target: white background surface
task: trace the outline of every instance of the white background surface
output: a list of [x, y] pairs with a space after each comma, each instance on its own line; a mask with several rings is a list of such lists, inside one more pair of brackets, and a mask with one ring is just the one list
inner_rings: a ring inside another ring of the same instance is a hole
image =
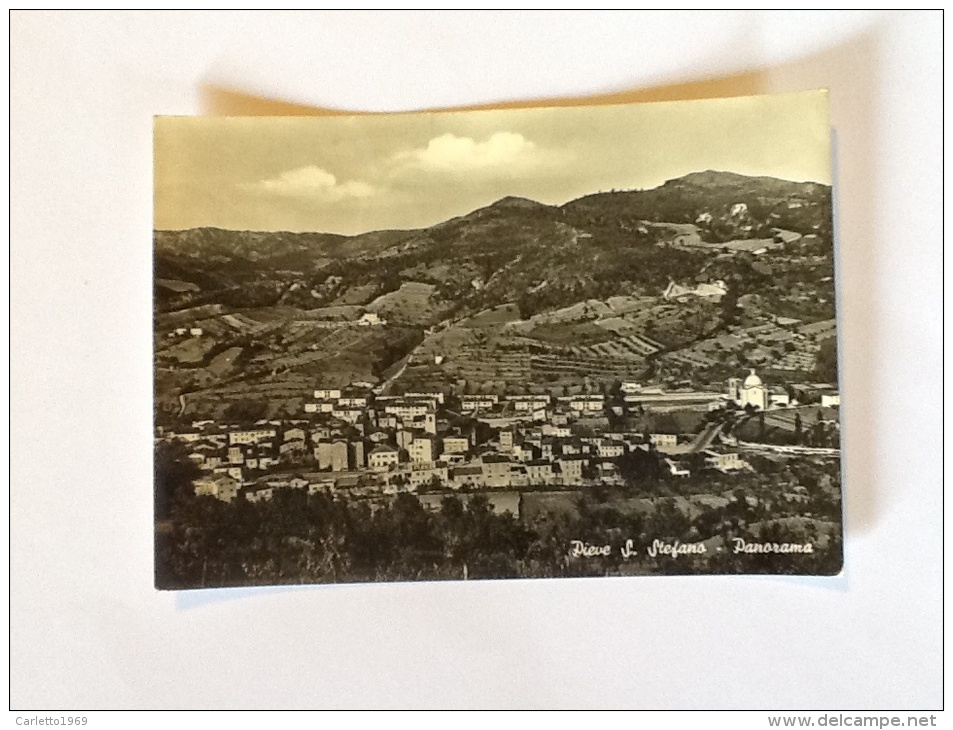
[[[930, 710], [941, 704], [941, 18], [940, 14], [800, 13], [341, 14], [14, 13], [11, 20], [11, 264], [12, 268], [11, 699], [13, 709], [417, 707], [570, 707]], [[631, 90], [736, 75], [742, 94], [829, 87], [836, 138], [835, 178], [847, 529], [845, 574], [837, 578], [705, 577], [342, 586], [160, 593], [152, 589], [151, 456], [151, 116], [203, 113], [202, 88], [218, 86], [301, 103], [364, 110], [398, 110]]]

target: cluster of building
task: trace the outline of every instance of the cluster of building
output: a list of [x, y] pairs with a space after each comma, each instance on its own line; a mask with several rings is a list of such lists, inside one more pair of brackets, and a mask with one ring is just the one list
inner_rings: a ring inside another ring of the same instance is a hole
[[743, 381], [731, 379], [727, 394], [668, 392], [627, 383], [611, 402], [604, 395], [588, 394], [556, 397], [544, 394], [464, 395], [450, 399], [440, 391], [375, 396], [370, 383], [356, 383], [347, 389], [316, 389], [304, 407], [302, 418], [260, 421], [250, 426], [197, 420], [186, 430], [159, 429], [158, 439], [183, 441], [203, 475], [195, 483], [196, 492], [231, 501], [242, 489], [250, 501], [271, 498], [275, 489], [342, 490], [359, 494], [414, 492], [445, 488], [494, 489], [622, 483], [616, 460], [637, 449], [654, 454], [673, 476], [688, 476], [690, 472], [679, 459], [687, 453], [703, 453], [708, 467], [726, 472], [750, 467], [737, 454], [712, 444], [714, 432], [687, 439], [673, 433], [625, 432], [610, 429], [607, 409], [621, 410], [623, 404], [657, 403], [666, 399], [678, 406], [714, 400], [721, 407], [730, 401], [739, 407], [772, 408], [782, 404], [753, 372]]

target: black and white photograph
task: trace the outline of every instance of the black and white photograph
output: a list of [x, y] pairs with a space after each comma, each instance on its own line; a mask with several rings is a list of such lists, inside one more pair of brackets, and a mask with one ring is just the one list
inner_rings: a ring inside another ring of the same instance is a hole
[[157, 118], [155, 122], [155, 579], [158, 588], [179, 589], [262, 584], [743, 573], [833, 575], [842, 565], [839, 397], [827, 94], [815, 92], [690, 102], [324, 118]]

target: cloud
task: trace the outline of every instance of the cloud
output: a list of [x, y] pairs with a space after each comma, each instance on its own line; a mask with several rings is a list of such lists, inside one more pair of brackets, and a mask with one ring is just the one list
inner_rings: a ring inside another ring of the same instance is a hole
[[289, 197], [305, 197], [318, 199], [327, 202], [333, 202], [349, 198], [366, 198], [375, 194], [375, 188], [364, 181], [351, 181], [339, 182], [333, 174], [317, 166], [312, 165], [284, 172], [276, 177], [242, 185], [245, 189], [260, 193]]
[[469, 137], [461, 137], [448, 133], [431, 139], [425, 147], [398, 154], [400, 160], [409, 161], [419, 167], [433, 170], [452, 171], [468, 171], [525, 165], [533, 162], [537, 148], [535, 144], [518, 133], [508, 132], [497, 132], [482, 142]]

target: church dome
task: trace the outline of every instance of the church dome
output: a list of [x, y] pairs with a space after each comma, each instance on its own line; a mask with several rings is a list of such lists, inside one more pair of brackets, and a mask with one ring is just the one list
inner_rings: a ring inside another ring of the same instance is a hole
[[759, 387], [763, 385], [762, 381], [759, 376], [757, 376], [754, 369], [752, 369], [749, 374], [746, 378], [743, 383], [743, 387], [746, 388]]

